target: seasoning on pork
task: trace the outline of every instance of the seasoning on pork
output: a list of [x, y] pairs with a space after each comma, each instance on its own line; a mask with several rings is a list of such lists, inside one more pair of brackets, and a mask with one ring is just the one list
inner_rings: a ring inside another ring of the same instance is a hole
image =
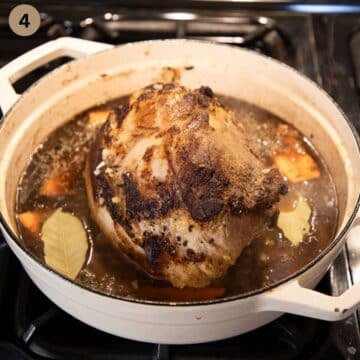
[[117, 108], [98, 132], [90, 151], [85, 176], [90, 207], [97, 224], [118, 246], [123, 254], [140, 268], [153, 277], [169, 281], [173, 286], [181, 288], [187, 286], [202, 287], [225, 274], [230, 266], [234, 264], [244, 248], [250, 244], [274, 220], [275, 210], [273, 204], [288, 190], [277, 169], [267, 167], [252, 147], [241, 123], [234, 113], [221, 105], [209, 87], [205, 87], [192, 91], [180, 85], [156, 83], [134, 93], [127, 104]]

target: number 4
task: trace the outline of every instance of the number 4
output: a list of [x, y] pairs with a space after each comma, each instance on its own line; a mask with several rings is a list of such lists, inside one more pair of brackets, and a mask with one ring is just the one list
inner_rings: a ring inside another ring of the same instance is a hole
[[29, 16], [28, 13], [24, 13], [19, 22], [19, 25], [22, 25], [26, 27], [27, 28], [28, 28], [30, 24], [29, 20]]

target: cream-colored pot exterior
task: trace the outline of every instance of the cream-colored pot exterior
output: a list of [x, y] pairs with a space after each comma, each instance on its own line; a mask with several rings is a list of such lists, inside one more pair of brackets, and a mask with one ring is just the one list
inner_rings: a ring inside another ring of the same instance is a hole
[[[23, 55], [0, 70], [0, 105], [6, 114], [0, 133], [0, 208], [2, 216], [2, 231], [9, 245], [37, 286], [53, 301], [70, 314], [90, 325], [115, 335], [143, 341], [174, 344], [205, 342], [241, 334], [271, 321], [286, 312], [330, 320], [342, 319], [357, 307], [360, 299], [360, 284], [355, 285], [339, 297], [327, 296], [311, 290], [321, 278], [343, 246], [352, 223], [351, 240], [359, 239], [359, 218], [356, 214], [360, 180], [360, 155], [356, 138], [336, 104], [313, 83], [285, 65], [250, 51], [208, 43], [180, 40], [142, 42], [112, 48], [108, 45], [70, 38], [63, 38], [43, 45]], [[244, 297], [191, 305], [157, 304], [116, 299], [80, 287], [37, 262], [20, 244], [16, 237], [13, 207], [16, 184], [32, 152], [50, 132], [76, 114], [94, 105], [128, 93], [157, 80], [168, 80], [170, 75], [178, 76], [177, 81], [193, 88], [208, 84], [215, 92], [241, 98], [269, 110], [293, 124], [306, 135], [313, 137], [313, 141], [328, 163], [338, 190], [340, 206], [340, 224], [337, 238], [325, 252], [303, 271], [277, 286]], [[64, 55], [80, 58], [57, 69], [39, 81], [20, 97], [10, 84], [43, 63]], [[175, 72], [163, 69], [168, 66], [176, 68]]]

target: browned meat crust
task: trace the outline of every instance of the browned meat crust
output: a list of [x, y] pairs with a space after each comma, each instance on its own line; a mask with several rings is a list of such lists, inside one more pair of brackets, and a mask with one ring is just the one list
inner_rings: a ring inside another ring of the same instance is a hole
[[[208, 86], [192, 91], [178, 85], [157, 83], [147, 87], [134, 94], [127, 105], [122, 105], [110, 118], [99, 131], [90, 151], [87, 172], [87, 185], [93, 212], [99, 226], [109, 233], [125, 254], [150, 275], [168, 280], [175, 286], [203, 286], [223, 275], [236, 260], [242, 251], [262, 230], [271, 219], [272, 205], [288, 190], [277, 169], [267, 168], [251, 146], [239, 119], [233, 113], [222, 106]], [[111, 218], [111, 222], [103, 220], [104, 209]]]

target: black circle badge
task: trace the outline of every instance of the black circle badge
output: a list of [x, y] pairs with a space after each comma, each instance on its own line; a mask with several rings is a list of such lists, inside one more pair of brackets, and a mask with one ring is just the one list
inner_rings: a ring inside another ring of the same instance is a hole
[[9, 21], [9, 25], [12, 31], [16, 34], [20, 36], [25, 36], [23, 37], [29, 36], [35, 33], [39, 29], [41, 21], [40, 15], [36, 8], [28, 4], [20, 4], [13, 8], [10, 13], [8, 21]]

